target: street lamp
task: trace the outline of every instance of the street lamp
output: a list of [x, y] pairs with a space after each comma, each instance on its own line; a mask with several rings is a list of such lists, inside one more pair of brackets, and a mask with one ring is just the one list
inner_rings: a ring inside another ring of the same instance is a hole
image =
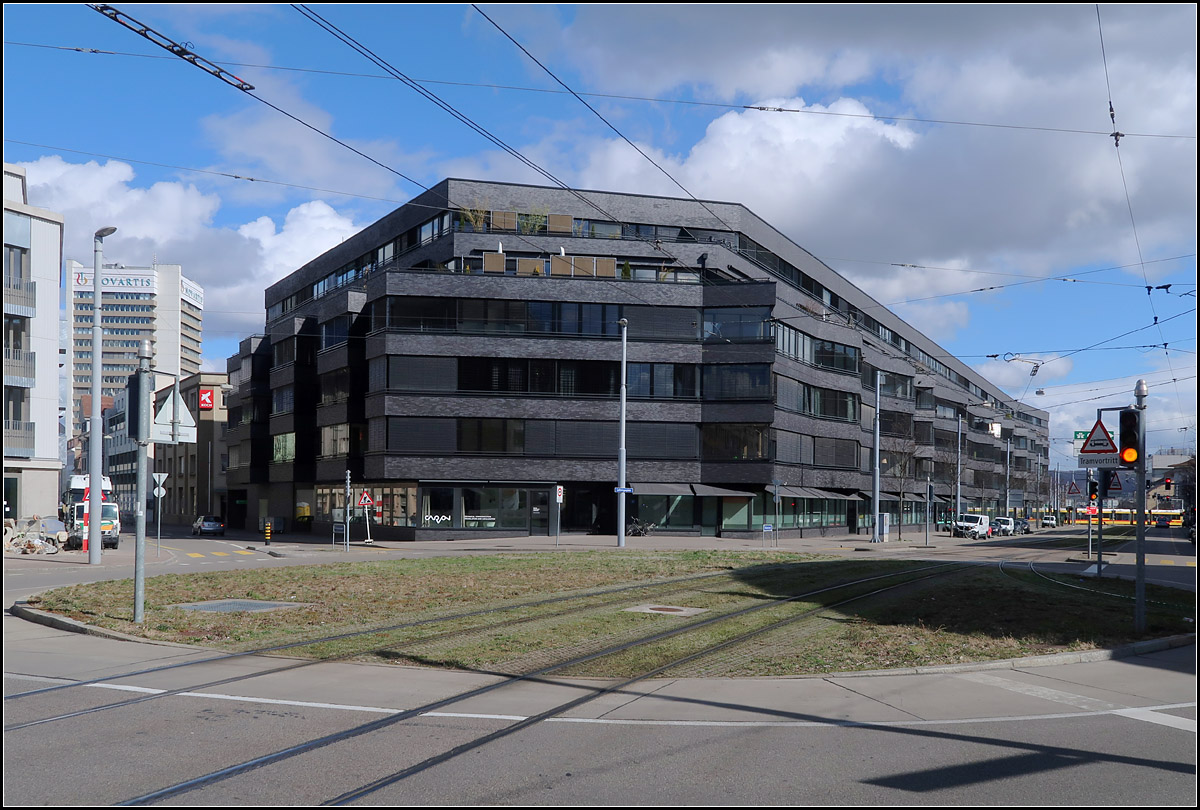
[[[108, 225], [94, 232], [93, 299], [93, 311], [91, 381], [91, 425], [101, 425], [100, 431], [103, 435], [101, 399], [102, 360], [102, 332], [101, 319], [102, 307], [101, 278], [103, 267], [103, 239], [115, 233], [117, 229]], [[94, 436], [89, 445], [89, 504], [88, 565], [99, 565], [102, 560], [101, 522], [99, 518], [102, 508], [92, 508], [102, 502], [102, 442], [96, 442]]]

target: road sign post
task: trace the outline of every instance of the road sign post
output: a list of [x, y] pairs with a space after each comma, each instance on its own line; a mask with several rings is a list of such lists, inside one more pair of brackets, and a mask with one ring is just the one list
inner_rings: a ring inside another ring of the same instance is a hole
[[166, 496], [166, 492], [162, 485], [168, 477], [169, 473], [153, 473], [152, 475], [155, 482], [154, 494], [156, 498], [155, 508], [156, 516], [156, 556], [160, 556], [161, 552], [161, 524], [162, 498]]
[[368, 544], [373, 543], [370, 533], [370, 518], [369, 509], [374, 503], [367, 490], [365, 488], [357, 504], [363, 508], [364, 521], [366, 529], [366, 538], [364, 542]]

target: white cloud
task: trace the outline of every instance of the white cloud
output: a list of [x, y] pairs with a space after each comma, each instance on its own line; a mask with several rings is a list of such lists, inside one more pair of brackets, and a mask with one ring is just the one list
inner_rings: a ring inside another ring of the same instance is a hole
[[181, 264], [184, 274], [205, 288], [204, 367], [224, 372], [224, 361], [241, 337], [263, 330], [264, 312], [264, 289], [362, 228], [321, 200], [307, 202], [288, 210], [280, 227], [267, 215], [232, 229], [211, 224], [222, 202], [217, 194], [203, 194], [187, 183], [157, 182], [149, 188], [138, 188], [133, 168], [121, 162], [70, 164], [55, 156], [26, 164], [30, 203], [64, 215], [64, 257], [88, 266], [93, 263], [93, 232], [99, 227], [112, 224], [119, 230], [104, 240], [104, 260], [134, 266], [148, 266], [154, 261]]

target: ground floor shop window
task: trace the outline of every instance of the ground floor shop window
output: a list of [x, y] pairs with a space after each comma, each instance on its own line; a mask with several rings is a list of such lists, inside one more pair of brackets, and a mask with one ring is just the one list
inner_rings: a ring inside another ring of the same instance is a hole
[[637, 501], [638, 518], [644, 522], [653, 523], [662, 528], [692, 529], [694, 525], [694, 496], [653, 495], [638, 495]]

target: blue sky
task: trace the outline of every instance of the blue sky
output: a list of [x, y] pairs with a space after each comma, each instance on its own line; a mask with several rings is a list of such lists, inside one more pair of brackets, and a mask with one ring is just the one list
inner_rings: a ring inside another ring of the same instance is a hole
[[[1138, 376], [1150, 382], [1150, 447], [1195, 447], [1196, 10], [1191, 5], [843, 6], [529, 6], [479, 7], [592, 106], [697, 197], [741, 202], [1010, 393], [1050, 411], [1054, 438], [1091, 427], [1097, 409], [1126, 403]], [[119, 227], [106, 241], [105, 258], [130, 265], [175, 262], [206, 288], [205, 367], [222, 370], [238, 339], [263, 328], [262, 289], [416, 194], [425, 186], [448, 176], [546, 182], [289, 6], [116, 6], [123, 12], [255, 86], [255, 95], [352, 145], [395, 171], [384, 170], [174, 56], [82, 4], [4, 6], [5, 160], [26, 166], [32, 202], [66, 215], [65, 257], [91, 265], [91, 232], [105, 224]], [[316, 12], [572, 187], [687, 196], [559, 85], [471, 5], [312, 6]], [[1069, 442], [1055, 441], [1050, 463], [1070, 467]], [[1110, 98], [1123, 139], [1113, 146]]]

